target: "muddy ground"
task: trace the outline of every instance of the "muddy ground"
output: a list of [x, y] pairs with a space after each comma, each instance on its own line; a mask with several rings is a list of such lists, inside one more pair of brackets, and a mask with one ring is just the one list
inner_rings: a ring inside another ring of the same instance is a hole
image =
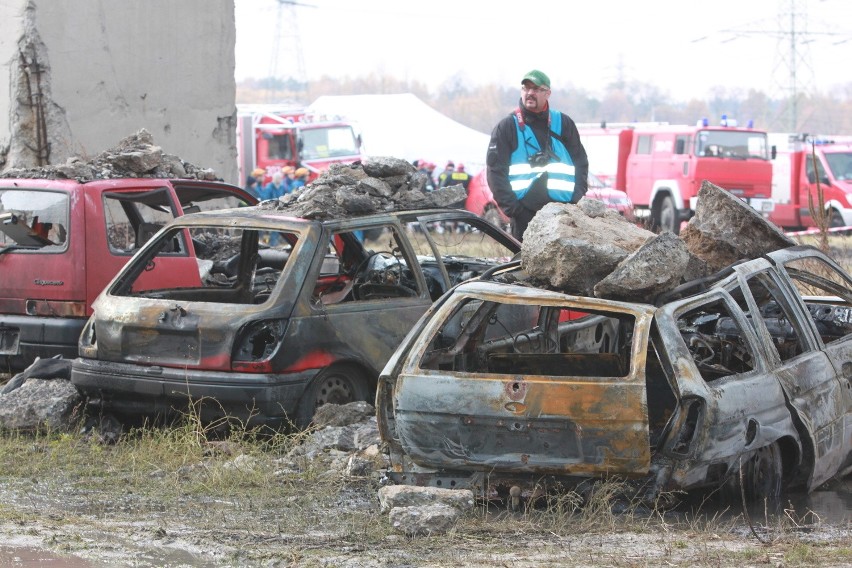
[[[386, 567], [463, 566], [492, 567], [599, 566], [849, 566], [852, 561], [852, 479], [838, 480], [811, 496], [789, 495], [777, 516], [768, 516], [758, 507], [751, 514], [753, 533], [736, 500], [718, 495], [697, 496], [670, 512], [652, 512], [623, 503], [594, 504], [577, 511], [570, 495], [514, 514], [500, 505], [479, 504], [447, 534], [412, 538], [399, 534], [380, 511], [376, 495], [382, 476], [375, 471], [362, 478], [345, 474], [346, 453], [330, 450], [308, 461], [259, 452], [186, 455], [175, 461], [148, 452], [83, 443], [72, 435], [48, 440], [16, 440], [4, 446], [6, 464], [0, 472], [0, 566], [136, 566], [140, 567], [297, 566]], [[67, 443], [77, 446], [79, 461], [62, 450]], [[29, 453], [34, 464], [29, 475], [24, 464]]]

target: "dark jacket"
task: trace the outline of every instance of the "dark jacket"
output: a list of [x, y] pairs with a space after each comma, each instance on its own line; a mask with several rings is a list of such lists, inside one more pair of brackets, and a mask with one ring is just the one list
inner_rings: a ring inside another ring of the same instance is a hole
[[[492, 133], [486, 158], [487, 170], [487, 181], [496, 201], [504, 212], [525, 227], [536, 211], [542, 207], [547, 200], [537, 200], [524, 203], [519, 202], [511, 188], [508, 177], [511, 153], [517, 148], [518, 140], [513, 114], [509, 114], [498, 123]], [[561, 112], [562, 122], [562, 138], [574, 164], [576, 178], [572, 203], [578, 202], [586, 193], [588, 184], [588, 159], [575, 123], [569, 116]], [[549, 147], [549, 131], [547, 121], [548, 112], [534, 113], [527, 111], [520, 100], [519, 105], [527, 128], [531, 128], [542, 148]]]

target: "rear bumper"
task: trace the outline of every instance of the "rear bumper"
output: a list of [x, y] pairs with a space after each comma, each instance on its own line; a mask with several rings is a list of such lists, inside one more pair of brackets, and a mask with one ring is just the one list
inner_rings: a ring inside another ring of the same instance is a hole
[[78, 339], [88, 318], [61, 318], [0, 314], [0, 360], [5, 356], [13, 369], [20, 370], [27, 367], [38, 357], [47, 358], [60, 355], [64, 358], [72, 359], [78, 356]]
[[184, 412], [192, 406], [199, 411], [202, 419], [211, 420], [228, 417], [237, 419], [248, 425], [278, 424], [293, 416], [306, 387], [319, 370], [285, 374], [257, 374], [196, 370], [150, 366], [77, 358], [72, 362], [71, 381], [89, 400], [89, 404], [111, 412], [130, 415], [173, 414]]

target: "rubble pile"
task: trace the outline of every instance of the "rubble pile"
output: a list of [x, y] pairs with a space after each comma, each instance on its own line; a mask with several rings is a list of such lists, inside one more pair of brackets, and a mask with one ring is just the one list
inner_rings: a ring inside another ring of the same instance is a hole
[[521, 253], [522, 266], [536, 284], [567, 293], [620, 300], [650, 302], [658, 295], [674, 288], [683, 282], [709, 275], [739, 260], [756, 258], [766, 253], [797, 244], [743, 201], [705, 180], [701, 187], [695, 216], [690, 220], [681, 237], [668, 233], [658, 235], [638, 227], [612, 212], [584, 198], [578, 205], [550, 203], [537, 213], [525, 233]]
[[316, 180], [278, 199], [263, 202], [257, 207], [285, 211], [299, 217], [313, 219], [339, 218], [385, 211], [448, 207], [466, 199], [466, 192], [461, 185], [452, 186], [433, 191], [426, 191], [427, 175], [405, 160], [389, 157], [371, 157], [363, 161], [347, 165], [334, 164]]
[[113, 148], [105, 150], [90, 160], [79, 157], [70, 157], [65, 164], [23, 169], [17, 168], [0, 173], [1, 178], [52, 179], [75, 179], [82, 183], [95, 180], [125, 178], [177, 178], [222, 181], [212, 169], [204, 168], [187, 162], [176, 156], [165, 153], [160, 146], [154, 144], [153, 137], [147, 130], [143, 129], [122, 140]]

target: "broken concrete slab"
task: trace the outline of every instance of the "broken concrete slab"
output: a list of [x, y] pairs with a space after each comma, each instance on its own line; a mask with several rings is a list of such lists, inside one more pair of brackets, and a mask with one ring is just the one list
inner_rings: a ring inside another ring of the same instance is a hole
[[[594, 286], [613, 271], [623, 260], [640, 247], [649, 239], [655, 237], [654, 233], [634, 225], [616, 214], [601, 214], [592, 202], [582, 207], [569, 204], [549, 203], [536, 214], [525, 232], [521, 252], [522, 266], [531, 276], [565, 292], [592, 296]], [[591, 211], [594, 216], [589, 216], [587, 211]]]
[[798, 244], [741, 199], [705, 180], [699, 191], [695, 215], [689, 222], [681, 237], [691, 253], [706, 263], [711, 272], [717, 271], [739, 260], [756, 258], [766, 253]]
[[314, 181], [279, 199], [263, 202], [259, 207], [290, 212], [295, 216], [312, 219], [341, 218], [361, 214], [385, 211], [448, 207], [466, 199], [466, 192], [461, 185], [452, 186], [433, 191], [426, 191], [427, 177], [406, 160], [389, 157], [371, 157], [361, 162], [350, 164], [334, 164]]
[[73, 426], [76, 409], [82, 405], [82, 397], [76, 388], [68, 380], [44, 380], [37, 378], [29, 378], [18, 388], [0, 396], [0, 428], [21, 430], [34, 432], [44, 428], [55, 431], [66, 431]]
[[613, 271], [594, 286], [594, 294], [598, 297], [629, 301], [650, 302], [660, 293], [671, 289], [680, 284], [687, 269], [690, 257], [684, 242], [671, 232], [665, 232], [650, 239], [621, 262]]
[[739, 260], [755, 258], [769, 252], [797, 244], [745, 202], [721, 188], [705, 181], [700, 190], [696, 213], [680, 237], [670, 234], [657, 235], [634, 225], [598, 203], [584, 199], [577, 205], [550, 203], [537, 213], [527, 229], [521, 252], [522, 267], [534, 280], [566, 293], [652, 303], [655, 297], [687, 281], [707, 276]]
[[460, 511], [466, 511], [473, 507], [474, 499], [473, 492], [467, 489], [449, 489], [425, 486], [403, 485], [389, 485], [379, 488], [378, 496], [382, 512], [387, 512], [394, 508], [401, 507], [416, 507], [437, 504], [441, 504], [452, 507]]
[[389, 519], [394, 529], [408, 536], [426, 536], [443, 534], [453, 528], [461, 515], [457, 509], [443, 504], [434, 504], [417, 507], [397, 507], [392, 509], [389, 514]]

